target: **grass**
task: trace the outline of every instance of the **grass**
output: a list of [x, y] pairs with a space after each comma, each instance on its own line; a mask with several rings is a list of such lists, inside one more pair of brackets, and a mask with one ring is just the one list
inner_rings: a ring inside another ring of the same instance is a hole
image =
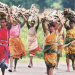
[[[42, 57], [41, 59], [36, 57], [34, 57], [33, 60], [33, 62], [44, 62], [44, 59]], [[21, 59], [17, 62], [29, 62], [30, 58], [29, 60], [29, 57], [26, 57]]]
[[[33, 60], [33, 62], [44, 62], [44, 60], [45, 59], [41, 58], [34, 57]], [[18, 63], [19, 62], [23, 62], [21, 63], [25, 62], [29, 62], [30, 58], [29, 60], [29, 57], [24, 57], [26, 58], [19, 59]], [[66, 63], [66, 57], [61, 57], [59, 63]]]

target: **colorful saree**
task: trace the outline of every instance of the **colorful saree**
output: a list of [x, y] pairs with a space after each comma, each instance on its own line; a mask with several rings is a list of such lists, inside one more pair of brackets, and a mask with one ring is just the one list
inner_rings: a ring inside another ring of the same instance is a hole
[[6, 27], [2, 29], [1, 28], [0, 35], [0, 67], [4, 67], [5, 69], [8, 68], [8, 63], [7, 65], [8, 57], [8, 50], [9, 52], [8, 43], [8, 31]]
[[67, 44], [66, 48], [65, 46], [66, 57], [71, 57], [71, 56], [75, 57], [75, 29], [71, 29], [67, 31], [66, 36], [66, 40], [65, 44]]
[[25, 48], [20, 38], [19, 39], [20, 33], [20, 25], [15, 25], [17, 26], [12, 27], [10, 31], [10, 36], [9, 43], [10, 55], [11, 56], [13, 56], [15, 58], [23, 57], [26, 56], [25, 49]]
[[55, 32], [53, 32], [48, 36], [47, 36], [45, 40], [44, 53], [44, 57], [46, 65], [46, 66], [50, 68], [55, 67], [57, 58], [57, 47], [56, 40], [56, 36]]

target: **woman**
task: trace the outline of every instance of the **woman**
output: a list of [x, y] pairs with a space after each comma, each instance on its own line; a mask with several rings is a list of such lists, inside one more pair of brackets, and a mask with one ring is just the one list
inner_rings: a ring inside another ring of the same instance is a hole
[[[55, 31], [55, 26], [57, 23], [56, 22], [52, 22], [48, 24], [48, 30], [47, 31], [45, 26], [45, 22], [44, 21], [42, 22], [43, 30], [44, 30], [44, 34], [46, 38], [45, 38], [45, 47], [44, 47], [44, 59], [47, 67], [47, 73], [48, 75], [53, 75], [53, 69], [55, 66], [56, 65], [56, 60], [57, 60], [57, 33], [60, 32], [61, 29], [62, 29], [63, 24], [62, 24], [61, 19], [60, 22], [61, 22], [61, 24], [57, 31]], [[49, 31], [48, 30], [49, 30]]]
[[74, 22], [71, 21], [69, 22], [70, 26], [68, 26], [65, 22], [64, 25], [65, 27], [67, 32], [66, 33], [66, 37], [65, 42], [66, 40], [65, 44], [67, 44], [65, 48], [66, 56], [67, 69], [66, 71], [69, 72], [70, 71], [69, 64], [69, 59], [73, 60], [72, 61], [72, 66], [74, 71], [75, 69], [74, 61], [75, 59], [75, 48], [74, 50], [75, 46], [75, 33]]
[[25, 48], [19, 36], [20, 36], [20, 30], [26, 22], [26, 19], [22, 13], [21, 13], [24, 19], [24, 22], [22, 24], [18, 25], [19, 24], [15, 21], [14, 20], [14, 24], [10, 30], [10, 37], [9, 42], [10, 56], [10, 69], [7, 71], [12, 72], [13, 57], [14, 58], [15, 58], [14, 71], [16, 71], [16, 67], [18, 58], [20, 58], [21, 56], [21, 58], [25, 56], [26, 56], [25, 49]]
[[[5, 71], [6, 68], [8, 68], [8, 64], [7, 63], [8, 63], [8, 52], [9, 52], [9, 46], [8, 47], [9, 43], [8, 40], [9, 40], [9, 35], [11, 35], [9, 33], [10, 32], [10, 26], [6, 26], [8, 23], [7, 23], [6, 17], [7, 15], [4, 14], [4, 16], [0, 20], [1, 20], [0, 23], [1, 24], [1, 28], [0, 28], [0, 67], [1, 67], [2, 75], [4, 75]], [[8, 11], [9, 12], [8, 8], [7, 8]], [[10, 17], [9, 18], [10, 18]], [[11, 19], [10, 19], [11, 20]]]
[[41, 50], [39, 44], [38, 46], [37, 38], [36, 33], [37, 35], [37, 30], [39, 26], [39, 17], [38, 20], [38, 25], [37, 26], [33, 26], [35, 25], [35, 21], [33, 19], [31, 22], [31, 27], [27, 21], [28, 32], [27, 45], [29, 52], [30, 57], [30, 61], [28, 66], [29, 68], [33, 67], [33, 63], [32, 60], [34, 55], [35, 57], [35, 54], [38, 50], [40, 53]]
[[[4, 75], [5, 71], [5, 69], [9, 68], [8, 67], [8, 63], [7, 65], [8, 59], [8, 50], [9, 52], [8, 45], [8, 31], [7, 27], [3, 27], [0, 31], [0, 66], [2, 73], [2, 75]], [[6, 25], [6, 22], [3, 18], [1, 21], [1, 25], [5, 23]]]

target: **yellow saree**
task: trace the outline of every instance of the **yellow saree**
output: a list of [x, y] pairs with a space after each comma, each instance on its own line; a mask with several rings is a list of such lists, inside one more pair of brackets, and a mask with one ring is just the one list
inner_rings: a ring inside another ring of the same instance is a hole
[[66, 44], [68, 44], [65, 48], [66, 56], [68, 57], [75, 56], [75, 28], [73, 29], [71, 29], [67, 31], [66, 38]]
[[57, 58], [57, 48], [56, 39], [56, 35], [54, 31], [53, 33], [52, 33], [48, 36], [47, 36], [45, 40], [44, 53], [44, 57], [46, 65], [47, 66], [51, 68], [51, 67], [55, 67]]

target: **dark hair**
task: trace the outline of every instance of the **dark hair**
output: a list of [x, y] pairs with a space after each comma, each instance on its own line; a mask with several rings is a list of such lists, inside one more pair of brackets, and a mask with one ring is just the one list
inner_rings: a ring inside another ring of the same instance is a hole
[[30, 21], [35, 23], [35, 21], [33, 20]]
[[69, 24], [74, 23], [73, 21], [69, 21]]
[[5, 20], [5, 22], [7, 22], [6, 18], [1, 18], [0, 20]]

